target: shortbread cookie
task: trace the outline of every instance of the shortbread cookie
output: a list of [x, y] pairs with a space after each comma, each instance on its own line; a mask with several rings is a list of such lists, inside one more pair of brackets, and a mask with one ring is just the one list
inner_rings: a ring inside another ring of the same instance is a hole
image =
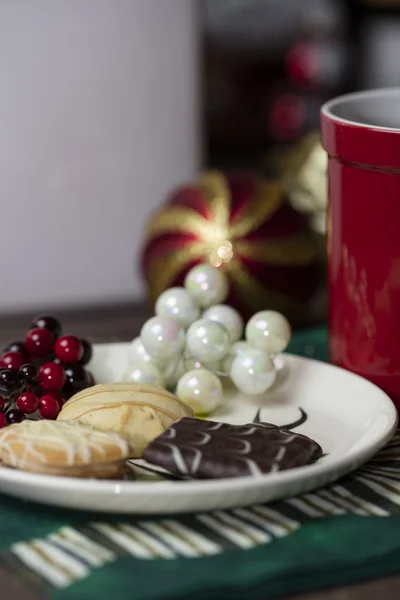
[[181, 418], [194, 416], [192, 409], [163, 388], [151, 385], [128, 383], [100, 384], [84, 390], [71, 398], [63, 407], [57, 419], [64, 421], [73, 419], [89, 424], [106, 431], [112, 431], [125, 436], [132, 441], [135, 451], [135, 457], [140, 457], [145, 447], [155, 438], [164, 432], [168, 427]]
[[125, 470], [125, 460], [135, 454], [131, 443], [126, 439], [112, 432], [106, 432], [76, 421], [68, 422], [61, 422], [45, 420], [39, 421], [26, 420], [21, 423], [12, 425], [0, 431], [0, 461], [5, 465], [23, 470], [41, 473], [67, 476], [107, 478], [120, 476]]

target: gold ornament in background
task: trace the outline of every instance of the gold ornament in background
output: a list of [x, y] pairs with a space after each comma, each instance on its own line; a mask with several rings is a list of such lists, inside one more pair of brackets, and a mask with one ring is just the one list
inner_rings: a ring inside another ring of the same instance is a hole
[[197, 180], [178, 188], [161, 208], [150, 217], [147, 228], [142, 257], [142, 267], [148, 290], [149, 297], [153, 303], [162, 291], [169, 287], [182, 285], [186, 274], [195, 264], [205, 263], [224, 270], [229, 280], [230, 292], [228, 303], [237, 308], [246, 319], [255, 312], [266, 307], [283, 312], [291, 321], [293, 325], [302, 325], [308, 304], [320, 282], [318, 244], [307, 223], [307, 219], [289, 204], [280, 182], [246, 174], [226, 175], [220, 172], [208, 171], [200, 175]]
[[282, 179], [282, 183], [291, 204], [295, 209], [307, 215], [313, 231], [322, 235], [326, 235], [327, 187], [327, 155], [320, 142], [319, 132], [312, 132], [307, 135], [296, 145], [283, 156], [278, 167]]

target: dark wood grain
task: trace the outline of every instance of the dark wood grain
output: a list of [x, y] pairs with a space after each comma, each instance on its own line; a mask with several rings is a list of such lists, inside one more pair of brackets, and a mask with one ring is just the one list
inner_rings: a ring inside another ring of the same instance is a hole
[[317, 592], [286, 597], [285, 600], [399, 600], [400, 596], [400, 576], [393, 577], [364, 582], [360, 584], [348, 586], [341, 586], [333, 589]]
[[[85, 337], [96, 343], [107, 342], [128, 341], [137, 336], [144, 321], [151, 315], [151, 311], [145, 305], [132, 303], [103, 307], [95, 307], [91, 309], [62, 311], [51, 311], [54, 315], [59, 317], [63, 323], [65, 332]], [[337, 587], [333, 589], [286, 597], [287, 600], [398, 600], [400, 596], [400, 575], [383, 579], [365, 582], [355, 585]], [[34, 313], [16, 315], [0, 316], [0, 347], [10, 341], [23, 338]], [[17, 600], [40, 600], [40, 596], [34, 594], [32, 590], [22, 582], [17, 581], [0, 566], [0, 598], [6, 600], [13, 597]]]
[[0, 564], [0, 596], [1, 600], [43, 600], [44, 596], [37, 591], [32, 589], [27, 582], [18, 580], [12, 575], [2, 566]]
[[[96, 307], [78, 310], [55, 310], [50, 313], [61, 320], [64, 333], [76, 334], [81, 337], [85, 337], [96, 343], [107, 342], [128, 341], [137, 336], [144, 321], [152, 315], [150, 308], [144, 304], [132, 303], [120, 304], [107, 307]], [[24, 338], [31, 322], [36, 313], [31, 312], [15, 315], [0, 315], [0, 348], [8, 342]]]

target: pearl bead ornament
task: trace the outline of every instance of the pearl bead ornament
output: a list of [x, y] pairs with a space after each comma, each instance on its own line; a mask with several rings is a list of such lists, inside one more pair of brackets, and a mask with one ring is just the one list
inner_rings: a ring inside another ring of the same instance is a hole
[[252, 348], [245, 340], [241, 340], [234, 343], [231, 347], [228, 355], [223, 359], [222, 364], [222, 370], [228, 374], [230, 373], [232, 364], [235, 357], [241, 354], [245, 351]]
[[197, 358], [201, 362], [211, 362], [220, 360], [225, 357], [229, 349], [229, 338], [228, 333], [224, 327], [217, 322], [203, 318], [193, 323], [188, 330], [186, 340], [187, 348], [193, 357]]
[[173, 319], [178, 322], [181, 327], [186, 328], [194, 322], [199, 317], [200, 309], [192, 295], [187, 290], [182, 287], [173, 287], [163, 292], [156, 301], [155, 309], [156, 315]]
[[166, 384], [171, 389], [175, 387], [180, 378], [188, 369], [184, 361], [183, 356], [178, 355], [171, 359], [168, 364], [164, 366], [163, 370]]
[[243, 392], [250, 395], [257, 395], [265, 393], [271, 387], [275, 380], [276, 376], [276, 371], [272, 359], [267, 355], [261, 351], [256, 349], [249, 349], [236, 356], [232, 363], [231, 370], [231, 377], [233, 382], [238, 389]]
[[206, 308], [224, 301], [228, 294], [228, 282], [225, 274], [220, 270], [214, 267], [207, 265], [198, 265], [190, 270], [186, 276], [184, 284], [186, 289], [193, 297], [200, 308]]
[[223, 303], [228, 294], [228, 283], [226, 275], [220, 270], [209, 265], [198, 265], [189, 271], [184, 282], [184, 287], [174, 287], [163, 292], [156, 302], [156, 315], [148, 320], [143, 326], [139, 337], [134, 339], [129, 347], [128, 366], [122, 381], [152, 384], [175, 390], [178, 397], [192, 407], [197, 416], [208, 415], [220, 405], [223, 399], [222, 377], [229, 377], [238, 390], [249, 395], [260, 395], [266, 393], [276, 381], [278, 355], [286, 349], [291, 337], [290, 325], [283, 315], [275, 311], [267, 310], [258, 312], [250, 319], [245, 328], [245, 339], [241, 339], [244, 327], [242, 317], [234, 308]]
[[154, 360], [148, 353], [145, 349], [140, 337], [136, 337], [131, 343], [129, 353], [129, 359], [132, 364], [140, 362], [151, 362]]
[[193, 409], [195, 414], [201, 416], [207, 415], [214, 411], [221, 403], [223, 399], [223, 390], [221, 382], [217, 375], [206, 369], [195, 369], [184, 374], [180, 379], [177, 386], [176, 394], [181, 401], [187, 404]]
[[148, 320], [141, 329], [140, 337], [145, 349], [151, 357], [163, 359], [168, 359], [178, 354], [183, 350], [185, 343], [185, 335], [184, 331], [176, 321], [165, 317], [155, 316]]
[[243, 331], [243, 320], [238, 311], [230, 306], [224, 304], [221, 304], [210, 307], [203, 313], [203, 318], [216, 322], [223, 326], [228, 333], [230, 343], [238, 341], [242, 337]]
[[245, 331], [246, 339], [251, 346], [268, 354], [275, 355], [285, 350], [289, 343], [291, 336], [291, 330], [290, 325], [286, 318], [279, 312], [268, 310], [255, 313], [248, 322]]
[[123, 381], [131, 383], [138, 383], [154, 385], [164, 387], [166, 382], [164, 375], [158, 366], [153, 363], [145, 362], [130, 365], [126, 371], [123, 378]]

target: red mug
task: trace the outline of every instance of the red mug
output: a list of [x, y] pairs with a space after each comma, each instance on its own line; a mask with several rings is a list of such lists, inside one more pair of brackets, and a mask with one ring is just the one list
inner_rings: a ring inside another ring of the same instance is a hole
[[400, 88], [362, 92], [342, 96], [328, 102], [321, 108], [322, 143], [328, 154], [328, 273], [330, 350], [332, 362], [369, 379], [388, 393], [400, 412]]

